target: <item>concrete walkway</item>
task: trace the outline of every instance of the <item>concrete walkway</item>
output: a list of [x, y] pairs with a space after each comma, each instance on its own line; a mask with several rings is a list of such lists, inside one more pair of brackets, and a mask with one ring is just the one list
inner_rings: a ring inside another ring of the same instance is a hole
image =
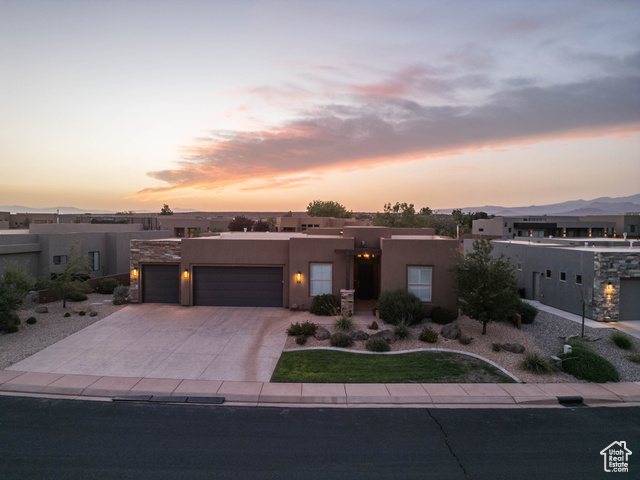
[[562, 398], [582, 398], [585, 404], [595, 406], [603, 405], [640, 406], [640, 382], [596, 384], [587, 383], [567, 384], [558, 383], [554, 384], [329, 384], [245, 382], [122, 377], [26, 372], [5, 370], [0, 372], [0, 394], [35, 394], [63, 398], [97, 400], [108, 400], [120, 396], [135, 396], [138, 401], [161, 397], [166, 402], [184, 403], [189, 397], [223, 397], [226, 404], [237, 405], [270, 406], [282, 405], [293, 406], [356, 407], [481, 408], [560, 407]]

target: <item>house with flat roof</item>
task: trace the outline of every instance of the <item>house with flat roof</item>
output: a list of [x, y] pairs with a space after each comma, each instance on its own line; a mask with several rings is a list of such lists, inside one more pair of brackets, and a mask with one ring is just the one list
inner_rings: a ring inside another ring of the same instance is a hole
[[376, 299], [382, 291], [404, 288], [417, 294], [427, 306], [441, 306], [456, 311], [456, 299], [453, 291], [454, 278], [450, 270], [459, 243], [453, 239], [435, 236], [433, 229], [406, 229], [383, 227], [345, 226], [341, 228], [312, 228], [304, 232], [269, 233], [247, 232], [227, 232], [215, 237], [153, 240], [132, 240], [131, 245], [131, 297], [133, 302], [172, 303], [187, 306], [215, 305], [220, 306], [261, 306], [308, 309], [314, 296], [329, 293], [340, 298], [341, 290], [354, 291], [356, 301]]
[[367, 219], [344, 218], [324, 217], [295, 216], [289, 217], [276, 217], [276, 232], [303, 232], [313, 228], [342, 228], [346, 226], [372, 226], [371, 220]]
[[[605, 217], [593, 216], [588, 217], [568, 216], [555, 216], [540, 215], [536, 216], [501, 216], [488, 219], [481, 219], [472, 221], [472, 234], [479, 236], [488, 236], [505, 239], [532, 238], [547, 238], [551, 236], [558, 238], [607, 238], [624, 235], [620, 228], [625, 228], [625, 221], [609, 216]], [[627, 224], [633, 225], [633, 222]]]
[[[620, 239], [595, 239], [591, 238], [573, 239], [542, 239], [532, 238], [528, 240], [493, 240], [493, 255], [504, 254], [513, 264], [521, 293], [524, 297], [581, 316], [584, 301], [585, 317], [599, 321], [640, 320], [640, 242]], [[470, 240], [465, 240], [465, 248], [470, 247]]]

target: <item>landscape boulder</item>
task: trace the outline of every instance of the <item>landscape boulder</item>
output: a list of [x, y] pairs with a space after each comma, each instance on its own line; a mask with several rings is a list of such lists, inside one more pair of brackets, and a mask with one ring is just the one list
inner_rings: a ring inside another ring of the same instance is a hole
[[322, 340], [328, 340], [331, 336], [330, 332], [325, 328], [320, 326], [319, 325], [314, 336], [314, 338], [321, 341]]
[[461, 336], [461, 330], [457, 323], [454, 322], [443, 326], [440, 333], [442, 337], [446, 338], [451, 340], [456, 339]]
[[370, 338], [375, 338], [379, 337], [384, 339], [390, 344], [394, 343], [396, 339], [395, 333], [391, 330], [387, 329], [386, 330], [382, 330], [374, 334], [370, 335], [369, 339]]
[[94, 317], [98, 315], [99, 314], [95, 311], [91, 311], [89, 315], [90, 317]]
[[21, 321], [17, 313], [13, 312], [10, 316], [8, 324], [9, 326], [16, 325], [16, 326], [21, 324]]
[[43, 313], [48, 313], [48, 307], [44, 306], [38, 306], [37, 308], [36, 306], [35, 312], [38, 313], [42, 314]]
[[25, 301], [29, 303], [34, 303], [38, 301], [38, 293], [39, 292], [31, 290], [33, 291], [30, 291], [26, 294]]
[[525, 347], [523, 345], [515, 343], [514, 344], [506, 343], [505, 344], [501, 344], [501, 349], [512, 353], [516, 353], [519, 354], [524, 352], [525, 351]]
[[362, 330], [357, 330], [359, 331], [351, 332], [350, 335], [354, 340], [359, 341], [365, 341], [369, 339], [370, 335]]

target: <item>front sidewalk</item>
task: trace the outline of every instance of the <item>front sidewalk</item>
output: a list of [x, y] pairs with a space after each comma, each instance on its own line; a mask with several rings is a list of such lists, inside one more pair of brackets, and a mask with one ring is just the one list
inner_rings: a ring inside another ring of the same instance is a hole
[[640, 405], [640, 382], [595, 384], [591, 383], [507, 384], [348, 384], [243, 382], [208, 380], [187, 380], [80, 375], [27, 372], [0, 370], [0, 394], [33, 394], [66, 398], [93, 400], [109, 400], [114, 397], [129, 396], [153, 396], [176, 397], [176, 402], [183, 403], [179, 398], [190, 397], [224, 397], [225, 403], [235, 405], [270, 406], [307, 406], [351, 408], [356, 407], [389, 407], [456, 408], [469, 407], [484, 408], [509, 407], [513, 408], [560, 406], [559, 397], [581, 397], [586, 405]]

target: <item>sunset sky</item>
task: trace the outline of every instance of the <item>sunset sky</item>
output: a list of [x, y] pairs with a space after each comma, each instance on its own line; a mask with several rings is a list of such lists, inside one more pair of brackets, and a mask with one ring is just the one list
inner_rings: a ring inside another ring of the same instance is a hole
[[403, 1], [125, 0], [0, 0], [0, 205], [75, 206], [84, 209], [158, 211], [164, 202], [175, 208], [207, 210], [303, 210], [312, 199], [335, 200], [355, 211], [381, 211], [385, 202], [407, 202], [438, 209], [488, 205], [519, 206], [640, 193], [640, 2], [627, 0], [455, 1]]

